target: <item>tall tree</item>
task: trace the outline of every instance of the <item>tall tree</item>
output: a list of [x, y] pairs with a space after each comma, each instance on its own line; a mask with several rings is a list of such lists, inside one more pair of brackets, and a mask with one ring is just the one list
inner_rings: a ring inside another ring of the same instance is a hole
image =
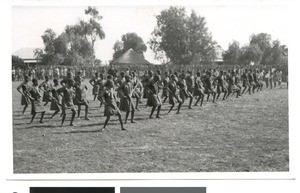
[[260, 61], [259, 59], [259, 64], [268, 65], [280, 65], [284, 63], [287, 63], [287, 53], [285, 47], [286, 46], [281, 45], [279, 40], [272, 41], [271, 35], [266, 33], [261, 33], [257, 34], [252, 34], [250, 37], [250, 45], [257, 45], [261, 51], [262, 53]]
[[47, 65], [56, 65], [65, 64], [65, 59], [68, 53], [68, 46], [69, 40], [68, 36], [64, 33], [63, 33], [57, 37], [56, 38], [56, 33], [51, 29], [47, 29], [42, 36], [42, 37], [44, 44], [44, 49], [36, 49], [34, 52], [36, 59], [40, 60], [42, 64]]
[[283, 51], [283, 64], [281, 65], [286, 65], [287, 67], [288, 63], [288, 47], [286, 45], [282, 45], [281, 47]]
[[45, 46], [44, 50], [48, 55], [53, 57], [55, 53], [55, 50], [54, 41], [56, 37], [56, 33], [51, 29], [47, 29], [42, 36], [43, 42]]
[[239, 42], [235, 41], [233, 41], [233, 42], [229, 44], [228, 50], [224, 51], [222, 55], [223, 55], [223, 59], [225, 63], [225, 64], [238, 65], [240, 64], [240, 58], [242, 53], [241, 50]]
[[184, 64], [182, 65], [190, 64], [196, 56], [202, 61], [211, 61], [216, 57], [215, 48], [216, 42], [212, 40], [212, 35], [208, 31], [206, 24], [205, 18], [200, 16], [193, 10], [190, 16], [186, 14], [185, 8], [181, 7], [170, 7], [169, 9], [161, 11], [160, 15], [156, 16], [157, 21], [157, 25], [152, 33], [152, 37], [149, 42], [151, 48], [154, 52], [157, 59], [160, 59], [164, 56], [170, 59], [173, 63], [178, 64]]
[[271, 43], [272, 39], [270, 34], [264, 33], [261, 33], [257, 34], [252, 34], [250, 37], [250, 44], [254, 44], [258, 45], [258, 46], [261, 50], [261, 51], [265, 52], [264, 51], [271, 47]]
[[117, 40], [114, 45], [113, 48], [114, 51], [113, 56], [113, 60], [114, 60], [120, 57], [123, 53], [123, 42], [122, 42], [118, 40]]
[[254, 44], [250, 44], [249, 46], [245, 46], [241, 48], [241, 52], [242, 52], [241, 56], [240, 63], [244, 65], [248, 65], [252, 63], [257, 64], [255, 65], [259, 64], [260, 61], [262, 57], [263, 53], [259, 47], [258, 45]]
[[36, 58], [41, 60], [42, 64], [49, 65], [53, 64], [53, 61], [56, 53], [55, 44], [56, 34], [52, 29], [48, 28], [48, 30], [47, 28], [42, 36], [41, 35], [44, 44], [44, 48], [43, 50], [39, 49], [36, 49], [34, 52]]
[[252, 34], [250, 37], [250, 45], [257, 45], [261, 51], [262, 53], [260, 60], [259, 59], [258, 64], [268, 64], [268, 61], [271, 54], [272, 40], [271, 35], [266, 33], [261, 33], [257, 34]]
[[[56, 33], [51, 29], [47, 29], [42, 36], [43, 41], [45, 46], [43, 50], [36, 50], [36, 57], [41, 59], [42, 63], [48, 65], [58, 65], [62, 64], [67, 65], [94, 65], [95, 61], [94, 46], [96, 40], [105, 38], [105, 35], [101, 26], [99, 22], [102, 18], [96, 8], [89, 7], [85, 10], [85, 14], [89, 17], [88, 21], [80, 20], [77, 24], [73, 25], [67, 25], [64, 32], [57, 37]], [[96, 62], [99, 63], [99, 61]]]
[[206, 22], [205, 17], [202, 17], [199, 15], [193, 10], [192, 11], [190, 17], [187, 18], [188, 41], [188, 50], [189, 56], [187, 60], [189, 64], [197, 55], [201, 62], [202, 61], [210, 63], [211, 62], [215, 59], [216, 55], [216, 50], [217, 42], [212, 40], [212, 35], [209, 31], [208, 33], [208, 29], [206, 26]]
[[273, 40], [273, 44], [271, 50], [271, 54], [269, 55], [271, 55], [269, 64], [272, 65], [277, 65], [275, 66], [282, 65], [284, 62], [285, 64], [285, 59], [286, 59], [285, 55], [286, 55], [285, 51], [285, 46], [283, 46], [281, 45], [279, 40], [275, 40], [274, 42]]
[[132, 48], [134, 50], [138, 53], [142, 55], [143, 55], [143, 53], [147, 51], [147, 47], [144, 42], [142, 38], [140, 37], [135, 33], [126, 33], [126, 34], [122, 36], [123, 48], [124, 51], [126, 51]]
[[140, 37], [135, 33], [127, 33], [123, 35], [122, 36], [121, 41], [117, 40], [114, 45], [113, 48], [114, 51], [113, 55], [113, 59], [117, 59], [119, 57], [124, 53], [130, 49], [132, 49], [138, 53], [143, 57], [144, 57], [143, 53], [146, 52], [147, 48], [147, 47], [142, 38]]
[[98, 11], [95, 7], [90, 7], [90, 6], [85, 10], [85, 14], [89, 17], [88, 21], [83, 21], [85, 20], [80, 19], [78, 23], [74, 25], [70, 25], [66, 26], [66, 30], [65, 28], [66, 33], [70, 35], [73, 34], [84, 37], [86, 40], [90, 42], [93, 49], [94, 49], [95, 42], [97, 39], [101, 39], [100, 40], [105, 38], [105, 34], [100, 23], [100, 21], [102, 18]]

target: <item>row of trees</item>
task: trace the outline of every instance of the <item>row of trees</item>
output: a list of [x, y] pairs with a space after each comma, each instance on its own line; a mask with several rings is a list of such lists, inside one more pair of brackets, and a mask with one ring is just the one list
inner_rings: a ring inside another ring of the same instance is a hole
[[226, 64], [241, 65], [253, 64], [258, 65], [273, 65], [277, 66], [282, 65], [288, 65], [288, 49], [286, 45], [281, 45], [279, 40], [272, 40], [271, 35], [266, 33], [261, 33], [259, 34], [252, 34], [249, 39], [249, 44], [241, 47], [239, 42], [235, 41], [229, 44], [228, 50], [223, 53], [223, 59]]
[[[206, 62], [210, 62], [214, 60], [216, 54], [215, 51], [216, 42], [212, 40], [212, 35], [207, 30], [205, 18], [200, 16], [194, 10], [189, 16], [186, 12], [185, 8], [179, 7], [172, 7], [162, 11], [157, 17], [157, 25], [152, 33], [152, 37], [148, 43], [155, 54], [156, 59], [163, 60], [165, 63], [170, 61], [175, 64], [189, 64], [196, 58]], [[77, 24], [66, 26], [64, 32], [58, 35], [51, 29], [47, 29], [42, 36], [44, 45], [44, 49], [37, 49], [35, 53], [40, 62], [46, 65], [51, 64], [74, 65], [98, 65], [102, 62], [95, 58], [94, 46], [97, 39], [105, 39], [105, 34], [100, 24], [102, 17], [95, 7], [89, 7], [85, 10], [85, 14], [90, 18], [86, 21], [81, 19]], [[113, 60], [117, 58], [131, 48], [144, 57], [144, 52], [147, 52], [147, 47], [142, 38], [135, 33], [125, 33], [113, 46]]]
[[[217, 54], [216, 49], [220, 46], [213, 40], [212, 35], [207, 28], [205, 17], [200, 16], [193, 10], [189, 15], [183, 7], [171, 7], [168, 9], [162, 10], [160, 14], [156, 16], [157, 22], [150, 39], [147, 43], [155, 54], [155, 58], [165, 63], [172, 62], [170, 63], [180, 65], [199, 64], [211, 64], [216, 58]], [[35, 53], [38, 59], [44, 64], [80, 65], [97, 66], [101, 65], [101, 61], [95, 58], [95, 54], [94, 47], [96, 40], [100, 40], [105, 38], [105, 34], [100, 24], [102, 17], [96, 8], [92, 7], [88, 7], [84, 12], [88, 19], [84, 20], [80, 19], [76, 25], [67, 25], [64, 32], [58, 35], [51, 29], [47, 29], [42, 36], [44, 44], [44, 49], [37, 49]], [[259, 34], [251, 36], [249, 45], [241, 47], [237, 41], [233, 41], [223, 55], [225, 63], [238, 65], [243, 64], [248, 64], [253, 62], [256, 64], [279, 64], [287, 62], [287, 46], [280, 45], [280, 41], [272, 41], [270, 34]], [[116, 59], [131, 48], [144, 57], [144, 53], [147, 51], [147, 47], [142, 38], [135, 33], [127, 33], [121, 36], [121, 40], [117, 40], [113, 46], [113, 53], [112, 60]]]
[[44, 45], [44, 49], [39, 49], [35, 50], [36, 57], [40, 60], [42, 64], [49, 65], [57, 64], [60, 65], [72, 65], [76, 66], [81, 65], [100, 65], [101, 61], [95, 58], [94, 46], [97, 39], [105, 39], [105, 34], [100, 24], [102, 17], [99, 13], [96, 8], [88, 7], [85, 11], [85, 15], [89, 18], [86, 20], [80, 19], [77, 24], [73, 25], [67, 25], [64, 32], [58, 35], [51, 29], [47, 29], [42, 36], [42, 38]]

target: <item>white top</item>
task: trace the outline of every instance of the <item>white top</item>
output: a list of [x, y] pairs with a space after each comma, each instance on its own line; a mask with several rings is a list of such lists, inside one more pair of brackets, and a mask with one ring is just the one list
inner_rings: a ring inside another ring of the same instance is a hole
[[265, 76], [265, 78], [270, 78], [270, 74], [268, 72]]

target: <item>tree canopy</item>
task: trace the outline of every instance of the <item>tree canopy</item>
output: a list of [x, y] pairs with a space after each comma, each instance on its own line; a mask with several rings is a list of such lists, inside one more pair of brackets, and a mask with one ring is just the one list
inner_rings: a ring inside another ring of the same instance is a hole
[[67, 25], [65, 30], [67, 34], [72, 35], [83, 37], [87, 40], [86, 41], [91, 43], [92, 48], [94, 48], [94, 44], [97, 39], [101, 39], [100, 40], [105, 38], [105, 34], [100, 23], [100, 21], [102, 18], [97, 9], [89, 6], [85, 11], [85, 14], [90, 17], [89, 18], [87, 22], [81, 19], [80, 19], [78, 23], [74, 25]]
[[43, 50], [39, 49], [35, 50], [36, 57], [42, 61], [42, 64], [49, 65], [61, 65], [59, 64], [68, 65], [94, 65], [96, 62], [98, 65], [100, 60], [96, 60], [95, 57], [94, 46], [97, 39], [105, 39], [105, 34], [100, 24], [100, 21], [102, 18], [97, 9], [93, 7], [89, 7], [85, 10], [85, 14], [89, 19], [86, 21], [81, 19], [74, 25], [67, 25], [64, 32], [57, 36], [57, 34], [51, 29], [47, 29], [42, 36], [44, 46]]
[[23, 60], [17, 56], [12, 55], [12, 66], [16, 68], [23, 68], [25, 64]]
[[223, 54], [223, 59], [226, 64], [240, 65], [240, 61], [242, 53], [239, 42], [238, 42], [234, 40], [233, 42], [229, 44], [228, 50], [224, 51]]
[[206, 26], [205, 17], [202, 17], [193, 10], [190, 15], [187, 15], [185, 8], [181, 7], [170, 7], [169, 9], [163, 10], [160, 14], [156, 16], [157, 21], [157, 25], [152, 33], [152, 37], [149, 42], [150, 48], [154, 51], [156, 59], [162, 59], [165, 57], [172, 62], [176, 64], [185, 65], [191, 64], [192, 61], [197, 57], [203, 62], [210, 62], [215, 59], [216, 55], [215, 49], [216, 43], [212, 38], [211, 34]]
[[227, 50], [223, 52], [223, 59], [226, 64], [230, 64], [237, 65], [235, 64], [243, 65], [247, 65], [253, 63], [259, 65], [275, 65], [275, 66], [287, 64], [288, 60], [288, 49], [286, 45], [281, 45], [279, 40], [272, 40], [271, 34], [263, 33], [257, 34], [252, 34], [249, 39], [249, 43], [244, 46], [240, 48], [239, 42], [233, 41], [229, 46]]
[[117, 59], [119, 57], [131, 48], [138, 53], [143, 57], [144, 57], [143, 53], [147, 51], [147, 47], [142, 38], [140, 37], [135, 33], [127, 33], [123, 35], [122, 36], [121, 41], [117, 40], [114, 45], [113, 48], [114, 51], [113, 56], [113, 60]]

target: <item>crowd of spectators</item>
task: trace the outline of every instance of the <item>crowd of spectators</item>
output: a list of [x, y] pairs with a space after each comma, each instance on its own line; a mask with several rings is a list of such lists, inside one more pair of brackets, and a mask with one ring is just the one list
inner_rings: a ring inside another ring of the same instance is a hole
[[[112, 66], [90, 67], [63, 66], [34, 66], [26, 68], [12, 68], [12, 81], [23, 81], [24, 76], [28, 75], [30, 79], [35, 78], [39, 80], [44, 80], [46, 75], [50, 79], [61, 79], [66, 77], [68, 71], [75, 76], [80, 71], [83, 78], [92, 78], [96, 72], [105, 76], [109, 74], [117, 77], [117, 72], [125, 72], [128, 66]], [[138, 77], [143, 76], [145, 71], [149, 71], [150, 70], [155, 71], [160, 70], [162, 73], [171, 69], [175, 71], [181, 70], [185, 71], [189, 70], [195, 73], [199, 71], [208, 70], [223, 70], [231, 68], [243, 69], [239, 66], [235, 67], [230, 65], [214, 66], [203, 66], [189, 67], [177, 65], [177, 66], [154, 65], [147, 67], [136, 67], [134, 68], [130, 67], [130, 71], [131, 70], [136, 72]], [[288, 72], [287, 67], [268, 67], [254, 66], [250, 68], [263, 70], [264, 72], [273, 71], [276, 69], [281, 70], [282, 74], [283, 81], [285, 81], [287, 77]]]

